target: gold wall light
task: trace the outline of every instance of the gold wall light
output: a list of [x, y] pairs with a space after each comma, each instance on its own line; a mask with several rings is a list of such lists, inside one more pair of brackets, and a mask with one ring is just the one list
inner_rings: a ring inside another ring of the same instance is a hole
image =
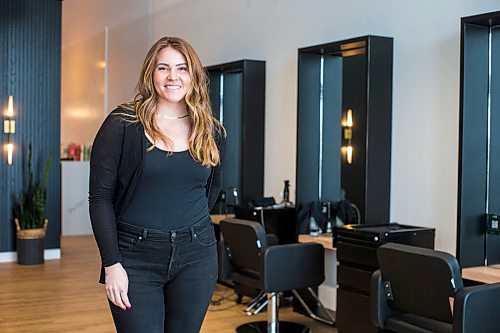
[[14, 145], [12, 140], [12, 136], [15, 132], [14, 107], [13, 109], [13, 96], [9, 96], [8, 100], [8, 104], [3, 123], [4, 127], [4, 133], [7, 134], [7, 142], [6, 146], [7, 156], [7, 164], [12, 166], [13, 160], [13, 155]]
[[353, 118], [352, 109], [348, 109], [346, 112], [345, 117], [342, 121], [343, 144], [341, 149], [343, 154], [345, 155], [346, 162], [349, 164], [352, 164], [353, 158], [352, 136], [353, 122]]

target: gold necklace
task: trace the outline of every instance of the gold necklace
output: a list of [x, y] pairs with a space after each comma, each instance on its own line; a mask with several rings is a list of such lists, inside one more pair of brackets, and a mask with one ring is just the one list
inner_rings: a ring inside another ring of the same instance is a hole
[[157, 117], [171, 120], [180, 119], [184, 118], [188, 116], [188, 114], [187, 114], [180, 116], [168, 116], [157, 113], [156, 114]]

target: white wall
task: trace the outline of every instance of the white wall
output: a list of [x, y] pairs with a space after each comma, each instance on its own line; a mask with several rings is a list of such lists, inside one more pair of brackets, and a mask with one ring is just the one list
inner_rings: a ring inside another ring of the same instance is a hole
[[88, 193], [90, 170], [90, 164], [88, 161], [77, 163], [70, 161], [61, 161], [61, 221], [61, 232], [62, 236], [86, 235], [92, 235], [93, 233], [90, 220], [89, 211]]
[[61, 132], [61, 145], [72, 143], [88, 145], [92, 143], [96, 133], [105, 116], [120, 103], [131, 100], [135, 95], [135, 87], [146, 51], [152, 42], [150, 39], [152, 26], [151, 17], [151, 0], [144, 1], [128, 0], [96, 0], [82, 1], [72, 0], [63, 3], [62, 38], [62, 57]]
[[[107, 87], [111, 96], [124, 98], [123, 91], [135, 85], [138, 72], [137, 65], [129, 66], [120, 59], [124, 53], [134, 59], [142, 59], [147, 51], [145, 41], [151, 42], [166, 35], [183, 37], [194, 46], [206, 66], [246, 58], [267, 61], [266, 105], [265, 194], [279, 197], [284, 179], [295, 180], [296, 103], [297, 99], [297, 48], [370, 34], [394, 37], [394, 67], [391, 208], [391, 222], [436, 227], [436, 248], [455, 253], [456, 231], [459, 99], [460, 17], [500, 10], [499, 0], [415, 0], [411, 1], [335, 0], [300, 1], [296, 0], [156, 0], [140, 1], [126, 0], [66, 0], [63, 5], [63, 37], [68, 26], [72, 21], [66, 16], [68, 7], [75, 11], [87, 24], [96, 20], [108, 24], [121, 16], [118, 33], [123, 46], [114, 45], [115, 52], [109, 60], [109, 66], [120, 64], [110, 81], [121, 81], [120, 85]], [[88, 9], [100, 3], [105, 4], [98, 17]], [[130, 11], [144, 15], [127, 16]], [[147, 27], [137, 31], [135, 27]]]

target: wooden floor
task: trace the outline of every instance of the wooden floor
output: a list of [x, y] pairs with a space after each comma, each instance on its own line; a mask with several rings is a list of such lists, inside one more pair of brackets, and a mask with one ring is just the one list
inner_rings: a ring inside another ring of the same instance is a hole
[[[99, 268], [98, 254], [93, 238], [88, 236], [74, 236], [62, 238], [62, 260], [47, 260], [44, 265], [30, 266], [23, 266], [12, 263], [0, 263], [0, 333], [106, 333], [115, 332], [108, 306], [103, 286], [97, 283]], [[252, 320], [265, 320], [265, 313], [252, 317], [245, 316], [241, 311], [245, 306], [235, 305], [233, 291], [223, 286], [218, 286], [212, 301], [224, 298], [220, 305], [211, 305], [204, 322], [201, 333], [233, 333], [236, 326]], [[289, 308], [281, 308], [279, 318], [307, 324], [316, 333], [337, 332], [333, 328], [296, 313]]]

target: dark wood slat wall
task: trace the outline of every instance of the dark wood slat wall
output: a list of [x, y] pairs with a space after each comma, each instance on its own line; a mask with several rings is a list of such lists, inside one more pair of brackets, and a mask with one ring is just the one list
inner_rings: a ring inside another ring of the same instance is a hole
[[[15, 250], [15, 235], [12, 210], [15, 198], [21, 190], [25, 179], [23, 170], [26, 162], [28, 144], [33, 143], [33, 166], [42, 169], [49, 152], [53, 153], [48, 188], [48, 196], [46, 214], [49, 220], [49, 228], [46, 240], [46, 248], [59, 248], [61, 228], [60, 183], [60, 165], [59, 160], [60, 138], [60, 110], [61, 38], [61, 24], [62, 2], [54, 0], [23, 0], [9, 1], [1, 0], [0, 5], [1, 28], [0, 33], [0, 103], [5, 108], [9, 94], [14, 96], [16, 131], [12, 138], [15, 145], [13, 165], [7, 166], [4, 150], [0, 162], [0, 252]], [[1, 138], [2, 148], [8, 138], [2, 132]]]
[[[11, 202], [9, 193], [7, 189], [8, 179], [10, 179], [5, 161], [3, 144], [6, 139], [3, 133], [3, 125], [0, 134], [2, 146], [0, 152], [2, 155], [0, 158], [0, 251], [5, 251], [8, 247], [12, 240], [11, 234], [7, 232], [6, 222], [11, 213], [7, 211], [6, 207]], [[7, 10], [8, 1], [0, 1], [0, 84], [0, 99], [1, 113], [3, 117], [7, 93], [7, 84], [8, 52], [8, 47], [4, 47], [7, 43], [8, 39], [7, 22], [8, 13]]]

